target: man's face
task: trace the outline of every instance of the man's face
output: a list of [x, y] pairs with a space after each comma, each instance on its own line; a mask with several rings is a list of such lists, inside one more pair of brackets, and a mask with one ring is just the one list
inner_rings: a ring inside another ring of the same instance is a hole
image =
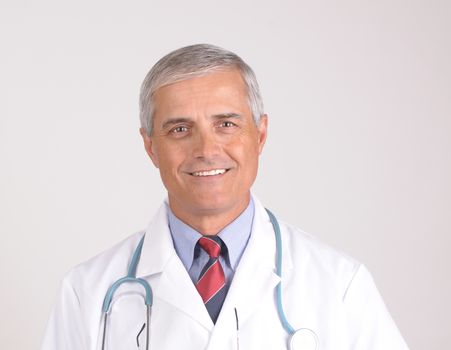
[[176, 208], [194, 215], [212, 215], [240, 208], [244, 210], [249, 200], [250, 188], [254, 181], [257, 173], [259, 155], [262, 150], [266, 139], [267, 117], [263, 116], [258, 126], [254, 123], [247, 99], [247, 89], [238, 70], [226, 70], [172, 84], [158, 89], [154, 95], [154, 114], [152, 135], [149, 137], [141, 130], [147, 152], [155, 165], [159, 169], [162, 180], [168, 192], [169, 201], [172, 209]]

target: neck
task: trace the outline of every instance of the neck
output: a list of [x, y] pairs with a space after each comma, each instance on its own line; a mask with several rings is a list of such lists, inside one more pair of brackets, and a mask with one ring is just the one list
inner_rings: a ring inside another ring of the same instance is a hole
[[237, 218], [248, 207], [250, 200], [250, 193], [242, 200], [238, 201], [228, 208], [216, 208], [212, 209], [198, 208], [194, 208], [191, 206], [185, 206], [169, 195], [169, 205], [174, 215], [182, 221], [203, 235], [215, 235]]

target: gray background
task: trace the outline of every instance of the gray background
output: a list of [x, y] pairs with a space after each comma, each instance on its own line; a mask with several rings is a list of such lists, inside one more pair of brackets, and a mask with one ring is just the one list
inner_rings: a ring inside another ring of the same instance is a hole
[[451, 6], [449, 1], [257, 1], [70, 1], [1, 1], [0, 13], [0, 222], [1, 238], [0, 343], [3, 349], [37, 349], [61, 278], [68, 269], [146, 226], [165, 194], [158, 175], [145, 154], [138, 131], [138, 88], [147, 71], [159, 57], [180, 46], [202, 42], [217, 44], [240, 54], [257, 72], [270, 121], [269, 135], [254, 193], [281, 218], [300, 227], [368, 265], [397, 324], [413, 350], [451, 348], [450, 254], [451, 208]]

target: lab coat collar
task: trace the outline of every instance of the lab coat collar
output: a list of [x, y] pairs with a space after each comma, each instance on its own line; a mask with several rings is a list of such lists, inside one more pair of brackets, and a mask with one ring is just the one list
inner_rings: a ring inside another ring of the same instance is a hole
[[167, 216], [166, 200], [160, 207], [156, 214], [148, 226], [145, 233], [145, 237], [142, 249], [141, 257], [137, 267], [137, 277], [144, 277], [155, 274], [161, 273], [172, 256], [176, 254], [173, 245], [172, 239], [170, 234]]
[[201, 325], [208, 330], [212, 329], [214, 325], [206, 309], [200, 296], [190, 278], [188, 273], [176, 253], [173, 244], [172, 238], [169, 230], [167, 210], [167, 199], [160, 208], [147, 228], [142, 250], [141, 258], [137, 268], [137, 277], [143, 278], [147, 279], [152, 288], [155, 299], [160, 299], [173, 306], [196, 321]]

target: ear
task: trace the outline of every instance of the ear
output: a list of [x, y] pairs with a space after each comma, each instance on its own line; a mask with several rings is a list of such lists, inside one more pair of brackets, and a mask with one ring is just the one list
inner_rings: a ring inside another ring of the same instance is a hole
[[159, 164], [158, 157], [155, 151], [154, 150], [154, 145], [152, 140], [152, 136], [147, 135], [147, 133], [144, 128], [140, 127], [140, 133], [143, 139], [144, 146], [146, 151], [153, 163], [156, 168], [159, 168]]
[[268, 118], [267, 114], [263, 114], [265, 115], [262, 115], [259, 121], [259, 125], [257, 126], [258, 132], [258, 142], [259, 154], [261, 154], [266, 141], [267, 136]]

